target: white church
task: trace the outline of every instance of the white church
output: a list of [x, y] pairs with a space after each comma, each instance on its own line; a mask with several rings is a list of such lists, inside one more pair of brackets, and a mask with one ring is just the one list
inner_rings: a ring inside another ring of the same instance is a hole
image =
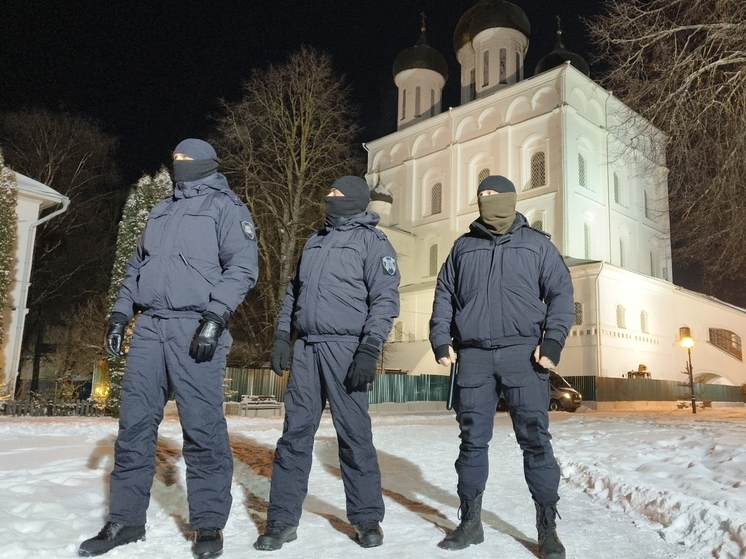
[[653, 379], [681, 381], [688, 353], [680, 344], [682, 328], [688, 328], [695, 343], [691, 353], [695, 381], [741, 386], [746, 380], [741, 338], [746, 332], [746, 310], [675, 285], [671, 272], [671, 250], [668, 205], [667, 170], [661, 147], [664, 136], [591, 79], [584, 59], [566, 50], [559, 29], [557, 47], [540, 61], [534, 72], [524, 66], [530, 35], [530, 21], [518, 6], [502, 0], [481, 0], [461, 17], [454, 34], [454, 46], [460, 66], [461, 105], [441, 111], [441, 94], [449, 73], [445, 58], [427, 43], [424, 26], [418, 42], [398, 55], [392, 70], [398, 90], [398, 130], [366, 144], [368, 162], [366, 178], [373, 189], [370, 209], [382, 215], [380, 226], [397, 250], [401, 275], [401, 310], [384, 353], [384, 368], [415, 374], [447, 374], [449, 370], [436, 364], [427, 340], [436, 277], [455, 239], [478, 217], [476, 188], [483, 177], [500, 173], [513, 181], [518, 192], [518, 209], [533, 227], [548, 232], [571, 270], [575, 293], [575, 321], [557, 370], [565, 376], [590, 375], [621, 378], [631, 371], [646, 370]]

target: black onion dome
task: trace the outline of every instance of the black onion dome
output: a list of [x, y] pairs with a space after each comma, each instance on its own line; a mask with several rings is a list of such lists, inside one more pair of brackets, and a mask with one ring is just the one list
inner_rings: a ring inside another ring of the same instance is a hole
[[502, 0], [480, 0], [472, 16], [469, 28], [469, 36], [471, 41], [477, 34], [487, 29], [496, 28], [510, 28], [519, 31], [526, 37], [530, 37], [530, 23], [525, 13], [517, 6], [509, 2]]
[[540, 59], [534, 71], [534, 76], [560, 66], [569, 61], [572, 66], [588, 77], [590, 76], [590, 70], [588, 65], [584, 59], [579, 55], [571, 52], [567, 50], [562, 40], [562, 32], [560, 27], [557, 31], [558, 39], [554, 50]]
[[455, 29], [453, 40], [454, 50], [457, 54], [463, 46], [471, 42], [471, 37], [469, 33], [469, 30], [474, 14], [479, 6], [479, 4], [476, 4], [464, 13], [464, 14], [460, 19]]
[[426, 69], [435, 71], [442, 75], [446, 80], [448, 76], [448, 65], [444, 56], [438, 51], [429, 45], [426, 38], [424, 30], [419, 39], [415, 45], [402, 51], [395, 59], [393, 67], [393, 75], [395, 76], [401, 72], [410, 69]]

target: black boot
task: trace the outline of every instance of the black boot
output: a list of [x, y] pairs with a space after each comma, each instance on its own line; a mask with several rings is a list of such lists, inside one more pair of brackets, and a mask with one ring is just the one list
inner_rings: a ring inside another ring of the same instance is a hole
[[217, 528], [200, 528], [196, 530], [195, 542], [192, 547], [193, 556], [197, 559], [211, 559], [220, 556], [223, 551], [223, 539], [222, 530]]
[[383, 532], [378, 521], [369, 521], [354, 525], [358, 542], [362, 548], [367, 548], [381, 546], [383, 542]]
[[556, 517], [559, 517], [555, 504], [543, 507], [535, 502], [536, 514], [536, 524], [538, 532], [538, 540], [541, 559], [566, 559], [565, 549], [556, 532]]
[[473, 501], [468, 501], [462, 500], [459, 510], [461, 522], [459, 526], [449, 535], [437, 545], [441, 548], [449, 550], [458, 550], [463, 549], [473, 544], [478, 544], [484, 542], [484, 534], [481, 519], [481, 513], [482, 497], [483, 493], [479, 493]]
[[277, 550], [281, 548], [284, 543], [297, 539], [297, 527], [278, 521], [268, 521], [263, 535], [258, 538], [254, 545], [257, 550]]
[[97, 556], [105, 553], [118, 546], [134, 542], [145, 539], [145, 526], [128, 526], [108, 521], [98, 534], [98, 535], [82, 542], [79, 547], [78, 554], [81, 557], [88, 557]]

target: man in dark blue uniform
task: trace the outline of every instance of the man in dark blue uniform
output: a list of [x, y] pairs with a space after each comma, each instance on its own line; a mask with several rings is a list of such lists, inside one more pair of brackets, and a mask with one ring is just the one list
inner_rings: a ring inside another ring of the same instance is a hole
[[470, 232], [457, 239], [438, 276], [430, 326], [430, 339], [437, 361], [447, 367], [458, 358], [459, 368], [454, 397], [461, 440], [459, 457], [456, 462], [461, 519], [460, 525], [438, 545], [445, 549], [456, 550], [482, 542], [481, 503], [488, 475], [488, 450], [498, 398], [502, 390], [510, 411], [516, 438], [523, 452], [525, 478], [535, 503], [539, 544], [542, 559], [565, 559], [565, 550], [556, 533], [559, 469], [553, 454], [548, 426], [549, 372], [559, 361], [566, 337], [574, 319], [573, 289], [570, 274], [559, 252], [544, 233], [530, 228], [524, 216], [516, 212], [515, 186], [504, 176], [488, 176], [478, 186], [479, 218], [470, 225]]
[[192, 553], [202, 559], [222, 554], [222, 530], [230, 513], [233, 463], [223, 411], [223, 375], [232, 339], [226, 327], [228, 319], [258, 278], [256, 234], [249, 210], [230, 189], [224, 176], [217, 172], [218, 159], [213, 147], [201, 140], [187, 138], [174, 149], [174, 192], [154, 207], [134, 253], [127, 263], [125, 276], [110, 317], [104, 345], [110, 354], [121, 357], [125, 326], [138, 313], [123, 378], [118, 437], [115, 446], [115, 466], [110, 479], [110, 501], [108, 522], [97, 536], [80, 544], [79, 556], [100, 555], [120, 545], [144, 539], [146, 516], [154, 473], [157, 432], [170, 389], [174, 393], [184, 435], [183, 452], [185, 461], [190, 523], [196, 534]]
[[367, 389], [375, 379], [377, 358], [399, 312], [398, 275], [395, 251], [384, 234], [375, 228], [380, 216], [366, 210], [369, 200], [369, 187], [362, 178], [347, 176], [336, 180], [326, 200], [326, 226], [307, 241], [279, 314], [271, 358], [272, 369], [280, 376], [288, 368], [291, 336], [296, 337], [285, 403], [286, 414], [282, 438], [278, 441], [274, 460], [266, 530], [254, 545], [259, 550], [277, 550], [286, 542], [295, 540], [312, 462], [313, 441], [327, 399], [338, 438], [340, 464], [346, 497], [347, 518], [354, 527], [361, 547], [374, 547], [382, 544], [383, 536], [380, 526], [384, 513], [379, 466], [372, 438]]

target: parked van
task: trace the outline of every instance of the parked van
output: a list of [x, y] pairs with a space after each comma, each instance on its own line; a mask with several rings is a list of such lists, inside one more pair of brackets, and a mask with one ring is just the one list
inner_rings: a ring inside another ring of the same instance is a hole
[[[560, 375], [554, 371], [550, 370], [550, 396], [549, 411], [562, 411], [574, 412], [582, 405], [582, 395], [576, 390]], [[501, 393], [498, 403], [497, 411], [507, 411], [507, 404]]]

